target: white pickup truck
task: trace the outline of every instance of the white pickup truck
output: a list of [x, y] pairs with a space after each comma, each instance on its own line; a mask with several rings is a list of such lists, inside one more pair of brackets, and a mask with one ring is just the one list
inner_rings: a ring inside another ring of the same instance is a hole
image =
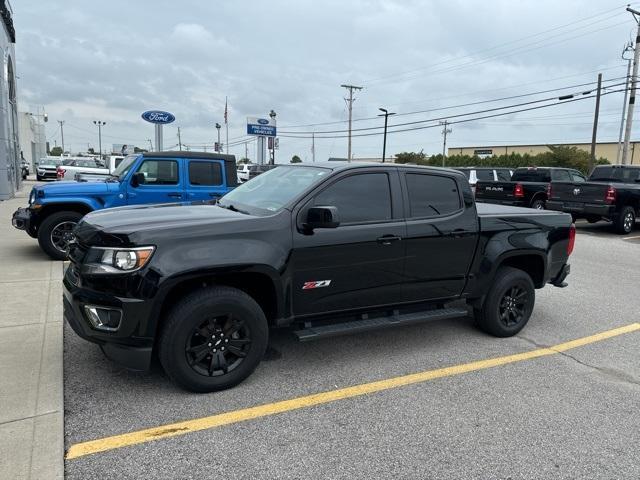
[[106, 163], [94, 158], [84, 158], [80, 157], [74, 158], [68, 158], [63, 161], [62, 165], [58, 166], [57, 171], [57, 180], [77, 180], [79, 176], [85, 177], [98, 178], [105, 177], [111, 174], [117, 167], [124, 158], [124, 156], [110, 156], [106, 161]]

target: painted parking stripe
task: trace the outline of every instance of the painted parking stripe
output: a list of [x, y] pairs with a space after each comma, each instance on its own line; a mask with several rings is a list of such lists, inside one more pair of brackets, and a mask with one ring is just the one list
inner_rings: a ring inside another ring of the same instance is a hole
[[548, 347], [511, 355], [483, 360], [396, 377], [291, 399], [170, 424], [79, 443], [72, 445], [65, 456], [69, 460], [97, 453], [214, 428], [332, 402], [442, 378], [519, 362], [552, 355], [628, 333], [640, 331], [640, 323], [634, 323], [618, 328]]

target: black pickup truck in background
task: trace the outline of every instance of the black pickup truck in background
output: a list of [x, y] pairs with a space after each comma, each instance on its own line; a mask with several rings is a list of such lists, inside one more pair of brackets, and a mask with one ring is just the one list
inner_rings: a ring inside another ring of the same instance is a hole
[[586, 181], [585, 176], [577, 170], [551, 167], [522, 167], [515, 170], [510, 181], [486, 182], [479, 181], [476, 185], [476, 201], [481, 202], [526, 207], [542, 210], [546, 208], [547, 194], [547, 187], [551, 181], [582, 182]]
[[637, 218], [640, 214], [640, 166], [603, 165], [594, 168], [587, 182], [552, 182], [549, 187], [548, 194], [547, 209], [571, 213], [574, 219], [583, 218], [592, 223], [602, 220], [611, 221], [618, 233], [627, 234], [633, 230]]
[[101, 346], [104, 354], [133, 368], [147, 369], [155, 351], [168, 376], [186, 389], [202, 392], [224, 389], [238, 384], [256, 368], [267, 348], [269, 328], [292, 326], [300, 341], [434, 320], [446, 320], [467, 316], [467, 305], [474, 310], [478, 327], [493, 335], [506, 338], [522, 330], [533, 312], [535, 291], [548, 283], [563, 288], [576, 231], [568, 214], [492, 205], [476, 205], [465, 175], [453, 170], [389, 164], [319, 163], [311, 165], [279, 166], [239, 186], [212, 205], [163, 205], [116, 208], [89, 213], [78, 224], [69, 252], [70, 265], [64, 276], [64, 316], [78, 335]]

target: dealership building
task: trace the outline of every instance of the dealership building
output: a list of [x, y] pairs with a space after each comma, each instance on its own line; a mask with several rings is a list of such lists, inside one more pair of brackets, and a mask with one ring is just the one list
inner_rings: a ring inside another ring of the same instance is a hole
[[[474, 146], [454, 147], [448, 148], [448, 156], [459, 155], [478, 156], [483, 158], [495, 155], [507, 155], [512, 153], [536, 155], [541, 153], [548, 152], [547, 144], [533, 144], [529, 145], [486, 145]], [[597, 158], [603, 157], [613, 164], [617, 163], [618, 146], [618, 142], [601, 142], [596, 144], [595, 157]], [[630, 164], [640, 165], [640, 142], [630, 142], [629, 154]], [[553, 146], [574, 147], [587, 152], [591, 152], [591, 143], [568, 143], [558, 144], [554, 143]]]
[[0, 14], [2, 26], [0, 30], [0, 51], [2, 64], [0, 74], [0, 200], [11, 198], [21, 185], [19, 145], [18, 138], [15, 61], [15, 32], [12, 17], [13, 13], [8, 0], [1, 0], [0, 5]]

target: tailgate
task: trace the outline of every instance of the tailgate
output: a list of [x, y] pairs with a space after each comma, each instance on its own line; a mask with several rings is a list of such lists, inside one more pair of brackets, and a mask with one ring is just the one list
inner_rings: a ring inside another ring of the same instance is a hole
[[565, 208], [582, 208], [586, 202], [591, 205], [604, 205], [606, 193], [609, 186], [608, 183], [591, 182], [571, 183], [566, 182], [559, 183], [553, 182], [551, 185], [551, 195], [550, 200], [562, 202]]
[[480, 181], [476, 183], [476, 200], [480, 201], [487, 200], [510, 200], [514, 199], [514, 192], [515, 182], [504, 182]]

